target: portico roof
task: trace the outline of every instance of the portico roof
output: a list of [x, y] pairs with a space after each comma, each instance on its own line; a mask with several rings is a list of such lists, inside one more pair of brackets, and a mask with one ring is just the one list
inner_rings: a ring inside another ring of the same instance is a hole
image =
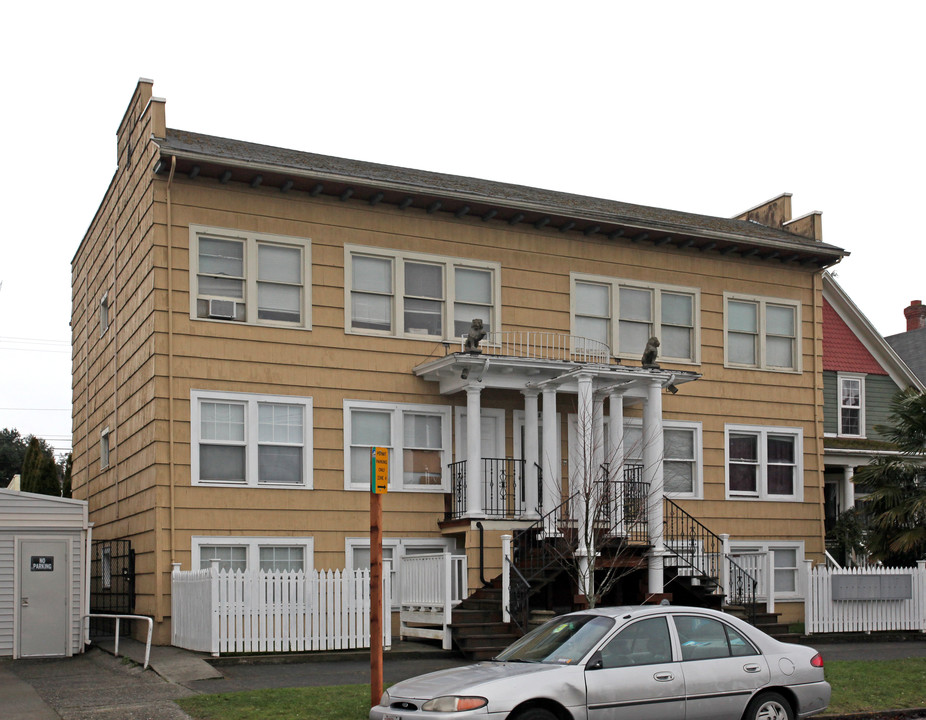
[[414, 368], [415, 375], [429, 381], [438, 382], [441, 395], [448, 395], [461, 391], [474, 384], [487, 388], [519, 390], [554, 388], [559, 392], [578, 393], [578, 377], [591, 375], [595, 392], [604, 393], [617, 389], [626, 399], [643, 398], [647, 388], [658, 382], [664, 387], [676, 386], [699, 379], [699, 373], [656, 367], [648, 368], [605, 363], [546, 359], [484, 353], [455, 352], [440, 358], [426, 362]]

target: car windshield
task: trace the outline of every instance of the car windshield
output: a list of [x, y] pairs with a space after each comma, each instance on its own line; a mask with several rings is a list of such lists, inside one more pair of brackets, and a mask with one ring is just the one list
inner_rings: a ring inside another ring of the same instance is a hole
[[529, 633], [514, 643], [496, 657], [495, 660], [511, 662], [532, 662], [556, 664], [576, 664], [610, 631], [614, 624], [612, 619], [595, 615], [571, 615], [555, 619]]

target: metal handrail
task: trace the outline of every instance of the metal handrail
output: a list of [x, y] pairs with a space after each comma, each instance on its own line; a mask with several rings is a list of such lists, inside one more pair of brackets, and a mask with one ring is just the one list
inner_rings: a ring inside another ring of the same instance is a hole
[[93, 613], [83, 616], [88, 619], [93, 618], [115, 619], [115, 630], [114, 653], [115, 658], [119, 656], [120, 619], [133, 620], [145, 620], [148, 624], [148, 628], [143, 669], [147, 669], [149, 664], [151, 644], [153, 628], [153, 622], [152, 618], [146, 616], [129, 614], [98, 614]]

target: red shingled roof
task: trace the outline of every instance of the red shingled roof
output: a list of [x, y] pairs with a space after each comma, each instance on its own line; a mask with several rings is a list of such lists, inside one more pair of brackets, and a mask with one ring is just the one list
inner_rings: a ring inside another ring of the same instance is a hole
[[824, 298], [823, 303], [823, 370], [853, 372], [877, 375], [887, 375], [887, 373], [828, 302]]

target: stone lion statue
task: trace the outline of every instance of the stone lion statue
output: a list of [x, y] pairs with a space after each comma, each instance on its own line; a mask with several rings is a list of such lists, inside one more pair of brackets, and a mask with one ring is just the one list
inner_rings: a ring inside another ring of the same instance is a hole
[[642, 358], [642, 366], [645, 368], [659, 368], [659, 366], [656, 362], [656, 360], [660, 343], [657, 337], [654, 336], [649, 338], [646, 344]]
[[481, 353], [481, 349], [479, 348], [479, 344], [486, 336], [486, 332], [483, 327], [483, 321], [480, 317], [472, 320], [472, 323], [466, 338], [464, 345], [464, 352], [476, 354]]

